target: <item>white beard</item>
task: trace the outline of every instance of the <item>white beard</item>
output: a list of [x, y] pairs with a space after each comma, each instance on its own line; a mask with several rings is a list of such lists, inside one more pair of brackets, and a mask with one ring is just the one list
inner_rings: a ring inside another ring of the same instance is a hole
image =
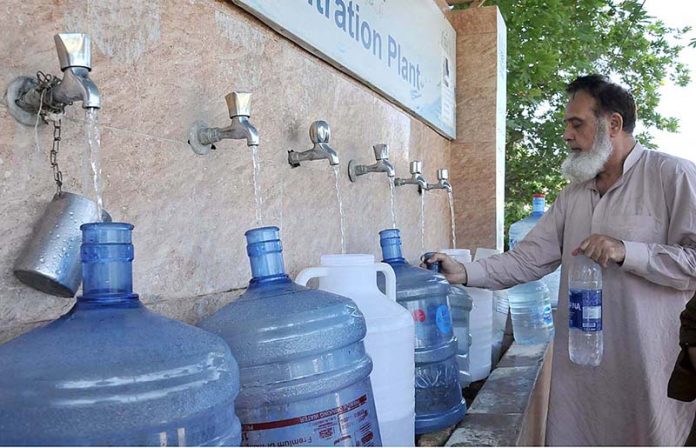
[[608, 133], [606, 124], [600, 121], [591, 150], [588, 152], [570, 152], [562, 164], [561, 172], [564, 177], [572, 183], [579, 183], [587, 181], [596, 177], [600, 172], [609, 158], [612, 152], [612, 144]]

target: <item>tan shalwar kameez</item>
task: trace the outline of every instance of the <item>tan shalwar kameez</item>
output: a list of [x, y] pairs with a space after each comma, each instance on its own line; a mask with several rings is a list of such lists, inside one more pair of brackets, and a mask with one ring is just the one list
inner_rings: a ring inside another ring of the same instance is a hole
[[[695, 407], [667, 398], [667, 384], [679, 347], [679, 315], [696, 288], [696, 166], [691, 162], [658, 152], [645, 150], [637, 143], [624, 163], [623, 176], [601, 197], [594, 180], [568, 186], [522, 242], [512, 251], [467, 265], [468, 286], [500, 289], [540, 278], [554, 270], [562, 260], [562, 271], [553, 355], [553, 365], [546, 441], [548, 445], [679, 445], [684, 443], [692, 421]], [[603, 272], [603, 322], [604, 354], [601, 365], [595, 368], [576, 366], [570, 362], [568, 352], [568, 270], [573, 258], [571, 252], [590, 234], [603, 234], [623, 241], [626, 249], [625, 262], [620, 266], [613, 262]]]

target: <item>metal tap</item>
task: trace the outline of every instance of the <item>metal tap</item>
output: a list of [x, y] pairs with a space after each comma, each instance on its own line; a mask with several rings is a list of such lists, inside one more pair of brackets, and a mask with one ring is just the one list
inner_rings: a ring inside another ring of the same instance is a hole
[[65, 107], [81, 100], [83, 108], [87, 109], [92, 108], [99, 109], [101, 105], [100, 93], [97, 87], [88, 75], [91, 70], [91, 39], [87, 34], [79, 33], [61, 33], [55, 35], [54, 39], [61, 68], [64, 78], [59, 79], [52, 75], [46, 75], [40, 72], [36, 78], [22, 76], [14, 79], [8, 87], [6, 95], [9, 111], [20, 123], [33, 126], [36, 122], [36, 116], [39, 111], [45, 112], [62, 113]]
[[419, 188], [419, 192], [426, 191], [428, 187], [428, 184], [426, 180], [422, 175], [422, 161], [412, 161], [409, 165], [409, 169], [411, 174], [411, 178], [395, 178], [395, 186], [411, 185], [418, 185]]
[[330, 128], [327, 122], [320, 120], [314, 122], [310, 125], [309, 132], [310, 139], [314, 146], [308, 150], [301, 152], [297, 152], [293, 150], [288, 150], [288, 162], [293, 168], [300, 167], [300, 162], [307, 161], [320, 160], [327, 159], [332, 167], [339, 164], [339, 158], [336, 151], [328, 145], [330, 137]]
[[427, 184], [427, 190], [443, 189], [449, 191], [447, 192], [452, 192], [452, 187], [448, 179], [448, 169], [437, 169], [437, 175], [438, 183], [431, 184]]
[[371, 165], [359, 165], [353, 160], [349, 160], [348, 170], [349, 178], [352, 182], [356, 182], [357, 178], [362, 175], [369, 173], [377, 173], [382, 172], [386, 173], [388, 177], [393, 178], [395, 177], [395, 170], [393, 166], [389, 161], [389, 149], [387, 144], [379, 144], [373, 145], [373, 149], [376, 161], [376, 163]]
[[250, 123], [249, 118], [251, 114], [251, 93], [245, 92], [232, 92], [225, 96], [231, 122], [230, 125], [224, 128], [210, 128], [205, 121], [201, 120], [196, 121], [190, 128], [188, 133], [189, 143], [194, 152], [200, 155], [205, 155], [212, 149], [216, 149], [214, 144], [224, 139], [246, 139], [248, 147], [259, 146], [259, 140], [258, 133], [255, 127]]

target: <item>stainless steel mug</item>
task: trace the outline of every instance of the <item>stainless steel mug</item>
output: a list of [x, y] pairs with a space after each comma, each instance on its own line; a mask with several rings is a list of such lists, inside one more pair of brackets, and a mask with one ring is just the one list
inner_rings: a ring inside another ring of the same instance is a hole
[[[37, 224], [31, 237], [25, 245], [14, 267], [14, 274], [23, 283], [33, 288], [51, 295], [66, 297], [73, 297], [79, 288], [81, 281], [81, 261], [80, 257], [81, 235], [80, 226], [85, 223], [94, 222], [97, 215], [96, 203], [78, 194], [64, 192], [55, 195]], [[101, 221], [110, 222], [112, 217], [103, 209]]]

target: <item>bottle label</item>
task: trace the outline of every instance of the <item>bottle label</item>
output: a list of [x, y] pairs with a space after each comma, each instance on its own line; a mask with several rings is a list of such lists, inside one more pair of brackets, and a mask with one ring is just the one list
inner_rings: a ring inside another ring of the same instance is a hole
[[543, 309], [543, 318], [544, 324], [548, 327], [549, 327], [553, 326], [553, 321], [552, 308], [550, 304], [546, 304]]
[[510, 238], [509, 241], [509, 245], [510, 249], [513, 249], [517, 244], [517, 240], [512, 238]]
[[242, 437], [243, 445], [250, 446], [376, 446], [381, 445], [381, 439], [373, 432], [377, 429], [376, 417], [370, 407], [367, 395], [362, 395], [356, 399], [337, 407], [305, 415], [283, 420], [246, 424], [242, 424]]
[[443, 304], [442, 304], [437, 307], [436, 312], [436, 323], [437, 327], [441, 333], [447, 334], [452, 331], [452, 320], [450, 315], [448, 306]]
[[585, 332], [594, 332], [602, 330], [602, 290], [575, 290], [571, 289], [569, 293], [569, 327], [578, 329]]

